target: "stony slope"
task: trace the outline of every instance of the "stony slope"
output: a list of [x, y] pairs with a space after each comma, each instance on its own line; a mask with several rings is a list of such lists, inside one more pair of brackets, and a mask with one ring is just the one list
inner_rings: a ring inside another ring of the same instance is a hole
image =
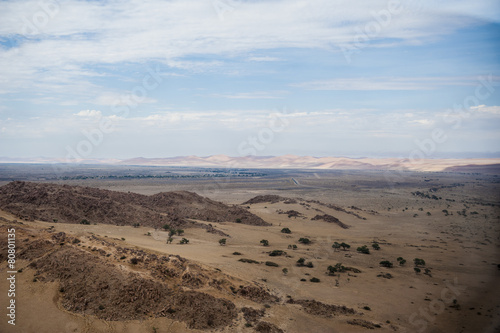
[[239, 222], [251, 225], [270, 225], [259, 217], [238, 206], [231, 206], [200, 196], [195, 193], [185, 191], [173, 192], [164, 192], [149, 196], [132, 193], [125, 193], [86, 187], [15, 181], [0, 187], [0, 208], [15, 215], [21, 219], [54, 222], [79, 223], [84, 219], [91, 223], [100, 223], [118, 225], [132, 225], [136, 223], [147, 226], [158, 227], [168, 224], [175, 227], [188, 226], [207, 226], [203, 224], [196, 224], [185, 219], [193, 219], [211, 222]]

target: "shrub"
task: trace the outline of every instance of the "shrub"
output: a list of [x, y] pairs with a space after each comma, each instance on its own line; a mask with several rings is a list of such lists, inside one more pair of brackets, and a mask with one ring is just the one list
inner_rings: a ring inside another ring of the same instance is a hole
[[126, 259], [126, 256], [122, 256], [121, 255], [120, 260], [122, 260]]
[[423, 259], [415, 258], [414, 261], [415, 266], [425, 266], [425, 261]]
[[167, 244], [170, 243], [171, 244], [173, 240], [173, 237], [169, 236], [166, 242]]
[[224, 239], [221, 239], [220, 238], [219, 243], [221, 246], [226, 245], [226, 238], [222, 238]]
[[270, 261], [266, 261], [265, 264], [267, 266], [278, 267], [280, 266], [276, 263]]
[[299, 258], [297, 261], [297, 266], [304, 266], [305, 260], [304, 258]]
[[178, 236], [179, 235], [180, 236], [184, 234], [184, 230], [182, 229], [177, 229], [176, 231]]
[[385, 260], [383, 262], [382, 260], [379, 264], [383, 267], [391, 268], [393, 267], [393, 263], [389, 261]]
[[167, 224], [166, 224], [161, 227], [165, 230], [171, 229], [169, 228], [171, 227]]
[[365, 254], [370, 254], [369, 248], [365, 245], [362, 246], [357, 248], [357, 251]]
[[301, 278], [300, 281], [304, 282], [307, 281], [305, 278]]
[[415, 274], [416, 272], [417, 274], [421, 272], [421, 269], [417, 267], [414, 267]]
[[125, 241], [125, 238], [123, 237], [120, 239], [123, 241]]
[[133, 226], [134, 228], [138, 228], [140, 225], [140, 223], [134, 223]]
[[90, 225], [90, 222], [88, 220], [84, 219], [82, 219], [80, 223], [81, 224], [86, 225]]
[[284, 228], [280, 231], [283, 233], [290, 234], [291, 232], [292, 231], [288, 228]]
[[178, 243], [181, 244], [188, 244], [189, 242], [189, 240], [185, 238], [181, 238], [183, 239]]
[[238, 218], [234, 221], [237, 223], [242, 223], [242, 222], [241, 218]]
[[309, 268], [313, 268], [314, 266], [312, 262], [307, 262], [305, 266]]
[[380, 250], [380, 247], [378, 243], [374, 242], [372, 245], [373, 249], [378, 250]]
[[238, 261], [246, 263], [254, 263], [258, 264], [261, 263], [257, 261], [252, 259], [241, 258], [241, 259], [238, 260]]
[[238, 252], [234, 252], [231, 254], [236, 255], [242, 255], [242, 253]]
[[135, 258], [131, 258], [130, 261], [131, 264], [136, 265], [138, 263], [138, 259], [134, 257]]
[[310, 279], [310, 282], [317, 283], [321, 282], [319, 281], [321, 280], [315, 277], [314, 277]]
[[288, 269], [287, 268], [283, 268], [282, 271], [284, 275], [287, 275], [288, 273]]
[[340, 243], [336, 242], [334, 242], [334, 245], [333, 243], [332, 248], [335, 250], [333, 251], [338, 251], [336, 250], [340, 249], [341, 246]]
[[371, 308], [368, 306], [364, 306], [363, 309], [369, 311], [371, 311]]
[[269, 241], [264, 239], [259, 242], [264, 246], [269, 246]]
[[305, 244], [309, 244], [312, 242], [307, 238], [301, 238], [297, 241], [299, 241], [299, 243]]
[[269, 252], [269, 256], [280, 256], [285, 254], [287, 253], [281, 250], [273, 250], [270, 254]]
[[406, 260], [404, 258], [400, 257], [398, 257], [397, 260], [400, 266], [403, 266], [406, 262]]

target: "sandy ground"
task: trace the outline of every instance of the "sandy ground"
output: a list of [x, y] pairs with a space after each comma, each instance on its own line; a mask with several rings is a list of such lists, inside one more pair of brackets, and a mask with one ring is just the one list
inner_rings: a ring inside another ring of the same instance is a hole
[[[173, 244], [166, 244], [167, 233], [149, 228], [119, 227], [99, 224], [89, 226], [39, 222], [22, 222], [28, 225], [47, 226], [54, 225], [56, 230], [82, 236], [92, 233], [112, 239], [119, 243], [169, 254], [176, 254], [206, 266], [218, 268], [228, 274], [246, 281], [254, 281], [283, 298], [291, 296], [295, 299], [313, 299], [330, 304], [345, 305], [363, 313], [366, 320], [383, 325], [377, 332], [496, 332], [500, 324], [500, 277], [498, 208], [483, 203], [497, 200], [494, 184], [467, 179], [466, 186], [441, 189], [442, 200], [421, 199], [411, 195], [409, 188], [383, 189], [349, 183], [348, 179], [322, 180], [306, 177], [299, 182], [308, 186], [300, 192], [248, 188], [239, 190], [232, 196], [230, 187], [212, 195], [216, 199], [231, 203], [239, 203], [258, 194], [277, 193], [283, 196], [302, 197], [349, 207], [353, 205], [362, 209], [359, 213], [366, 220], [316, 204], [307, 207], [299, 204], [265, 203], [250, 205], [250, 211], [274, 225], [269, 227], [258, 227], [227, 222], [214, 225], [229, 235], [226, 246], [219, 246], [220, 237], [198, 229], [187, 229], [183, 237], [176, 236]], [[186, 326], [166, 319], [153, 319], [142, 322], [110, 323], [65, 312], [57, 304], [55, 284], [32, 284], [30, 275], [23, 275], [18, 282], [19, 295], [18, 322], [21, 330], [12, 330], [3, 320], [0, 324], [1, 332], [154, 332], [183, 332]], [[367, 329], [347, 324], [344, 317], [327, 318], [313, 317], [291, 306], [272, 306], [266, 319], [288, 332], [359, 332]], [[332, 214], [352, 227], [344, 230], [335, 224], [310, 220], [315, 214]], [[343, 273], [338, 276], [327, 276], [326, 268], [337, 263], [360, 269], [361, 273]], [[413, 258], [424, 258], [432, 276], [414, 273]], [[276, 262], [279, 267], [239, 262], [240, 258]], [[351, 244], [349, 251], [334, 251], [331, 246], [335, 241]], [[294, 264], [301, 257], [314, 263], [314, 268], [298, 267]], [[302, 213], [303, 217], [291, 218], [276, 212], [292, 210]], [[143, 185], [136, 187], [139, 193], [155, 193], [159, 189]], [[371, 250], [370, 255], [358, 253], [356, 247], [368, 244]], [[289, 256], [269, 257], [268, 251], [285, 250]], [[382, 268], [378, 263], [383, 260], [393, 261], [395, 268]], [[404, 257], [408, 262], [402, 267], [397, 265], [396, 257]], [[324, 191], [335, 180], [339, 191]], [[311, 238], [311, 245], [298, 244], [301, 237]], [[133, 186], [114, 184], [120, 190], [134, 190]], [[373, 240], [380, 244], [380, 251], [371, 249]], [[182, 237], [190, 239], [187, 245], [177, 244]], [[287, 235], [279, 231], [286, 226], [293, 232]], [[0, 290], [6, 290], [6, 280], [1, 278]], [[467, 206], [467, 217], [456, 214]], [[265, 247], [258, 242], [266, 238], [271, 246]], [[320, 278], [320, 283], [308, 282], [311, 277]], [[13, 220], [9, 214], [0, 211], [0, 216]], [[288, 244], [297, 244], [298, 250], [288, 249]], [[376, 276], [391, 273], [391, 279]], [[287, 276], [282, 273], [283, 267], [289, 269]], [[454, 213], [445, 217], [444, 209]], [[486, 200], [478, 205], [479, 199]], [[241, 256], [233, 255], [236, 250]]]

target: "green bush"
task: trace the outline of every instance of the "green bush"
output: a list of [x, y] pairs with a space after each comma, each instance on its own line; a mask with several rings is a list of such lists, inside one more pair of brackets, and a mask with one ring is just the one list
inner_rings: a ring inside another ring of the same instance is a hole
[[269, 252], [269, 256], [281, 256], [286, 254], [287, 253], [281, 250], [273, 250], [270, 254]]
[[424, 260], [423, 259], [415, 258], [414, 257], [414, 262], [415, 266], [425, 266], [426, 264]]
[[312, 242], [307, 238], [301, 238], [297, 241], [299, 241], [299, 243], [305, 244], [309, 244]]
[[385, 260], [383, 262], [382, 260], [379, 264], [383, 267], [391, 268], [393, 267], [393, 263], [389, 261]]
[[369, 248], [365, 245], [362, 246], [357, 248], [357, 251], [365, 254], [370, 254], [370, 252]]
[[270, 261], [266, 261], [265, 264], [267, 266], [278, 267], [280, 266], [276, 263]]
[[315, 277], [314, 277], [310, 279], [310, 282], [317, 283], [321, 282], [319, 281], [321, 280]]
[[380, 250], [380, 247], [378, 243], [374, 242], [372, 245], [373, 249], [378, 250]]
[[189, 242], [189, 240], [185, 238], [181, 238], [183, 239], [178, 243], [181, 244], [188, 244]]
[[269, 246], [269, 241], [264, 239], [259, 242], [264, 246]]
[[292, 231], [288, 228], [284, 228], [280, 231], [283, 233], [285, 233], [290, 234], [291, 232]]

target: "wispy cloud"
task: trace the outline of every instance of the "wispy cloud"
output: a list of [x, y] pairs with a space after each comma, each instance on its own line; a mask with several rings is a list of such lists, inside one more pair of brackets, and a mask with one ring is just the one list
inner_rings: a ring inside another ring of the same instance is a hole
[[315, 81], [292, 84], [291, 86], [303, 88], [309, 90], [356, 90], [360, 91], [365, 90], [430, 90], [437, 89], [444, 86], [472, 86], [477, 85], [477, 78], [455, 77], [425, 77], [421, 78], [417, 77], [411, 78], [385, 77], [368, 77], [366, 78], [339, 78], [328, 80]]

